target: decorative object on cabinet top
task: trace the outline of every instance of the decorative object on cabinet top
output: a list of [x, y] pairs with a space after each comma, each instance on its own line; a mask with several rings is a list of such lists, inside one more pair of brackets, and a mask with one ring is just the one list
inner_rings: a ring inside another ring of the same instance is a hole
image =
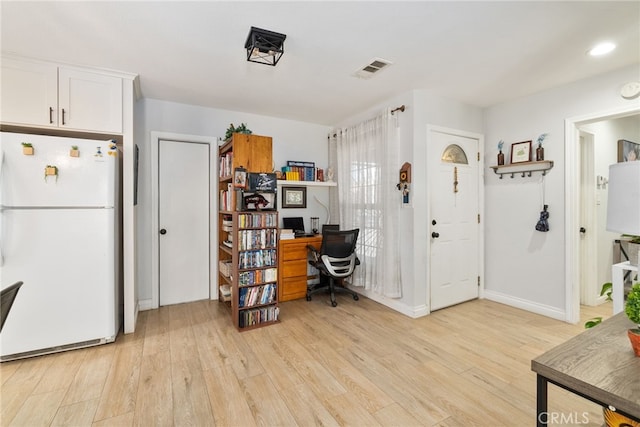
[[245, 123], [241, 123], [241, 125], [237, 127], [234, 127], [233, 123], [231, 123], [225, 134], [225, 141], [229, 141], [233, 134], [233, 133], [252, 134], [252, 130], [248, 129], [246, 124]]

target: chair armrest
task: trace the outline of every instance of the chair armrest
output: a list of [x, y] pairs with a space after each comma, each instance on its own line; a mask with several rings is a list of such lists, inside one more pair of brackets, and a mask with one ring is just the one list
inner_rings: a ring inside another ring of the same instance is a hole
[[306, 245], [306, 247], [308, 251], [308, 253], [311, 257], [314, 262], [318, 262], [320, 259], [320, 251], [314, 247], [315, 246], [308, 244], [310, 245]]

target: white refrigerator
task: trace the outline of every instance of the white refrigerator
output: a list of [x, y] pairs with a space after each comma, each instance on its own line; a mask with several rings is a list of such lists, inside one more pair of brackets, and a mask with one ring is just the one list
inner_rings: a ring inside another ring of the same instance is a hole
[[9, 360], [100, 344], [114, 341], [119, 330], [122, 316], [120, 263], [119, 168], [118, 149], [113, 141], [94, 140], [2, 132], [0, 136], [0, 285], [3, 289], [18, 281], [24, 282], [9, 313], [0, 335], [0, 361]]

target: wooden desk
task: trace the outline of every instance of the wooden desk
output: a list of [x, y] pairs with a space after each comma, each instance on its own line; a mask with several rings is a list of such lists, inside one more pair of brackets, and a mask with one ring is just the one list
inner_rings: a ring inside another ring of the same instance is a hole
[[619, 313], [595, 327], [588, 330], [532, 360], [531, 366], [533, 371], [537, 373], [537, 426], [547, 425], [547, 383], [549, 382], [603, 406], [611, 406], [619, 413], [640, 422], [640, 358], [635, 356], [627, 336], [627, 330], [634, 325], [623, 313]]
[[281, 302], [305, 297], [307, 288], [308, 254], [306, 246], [310, 244], [320, 249], [322, 239], [321, 235], [310, 237], [304, 237], [279, 241], [278, 280], [278, 300]]

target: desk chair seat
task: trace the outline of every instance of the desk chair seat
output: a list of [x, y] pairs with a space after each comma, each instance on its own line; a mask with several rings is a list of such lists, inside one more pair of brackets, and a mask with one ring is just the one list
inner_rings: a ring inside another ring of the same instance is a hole
[[1, 291], [0, 296], [0, 313], [1, 317], [0, 330], [1, 331], [11, 308], [19, 290], [23, 283], [24, 282], [20, 281], [12, 285]]
[[346, 293], [351, 294], [354, 300], [360, 299], [357, 293], [343, 286], [335, 284], [352, 275], [356, 266], [360, 264], [355, 252], [356, 243], [359, 232], [359, 229], [341, 231], [335, 230], [323, 230], [323, 240], [319, 251], [311, 245], [306, 246], [312, 255], [309, 263], [316, 268], [317, 268], [320, 274], [320, 284], [312, 286], [307, 288], [306, 298], [309, 302], [315, 293], [329, 291], [331, 303], [333, 307], [337, 306], [335, 295], [336, 292]]

